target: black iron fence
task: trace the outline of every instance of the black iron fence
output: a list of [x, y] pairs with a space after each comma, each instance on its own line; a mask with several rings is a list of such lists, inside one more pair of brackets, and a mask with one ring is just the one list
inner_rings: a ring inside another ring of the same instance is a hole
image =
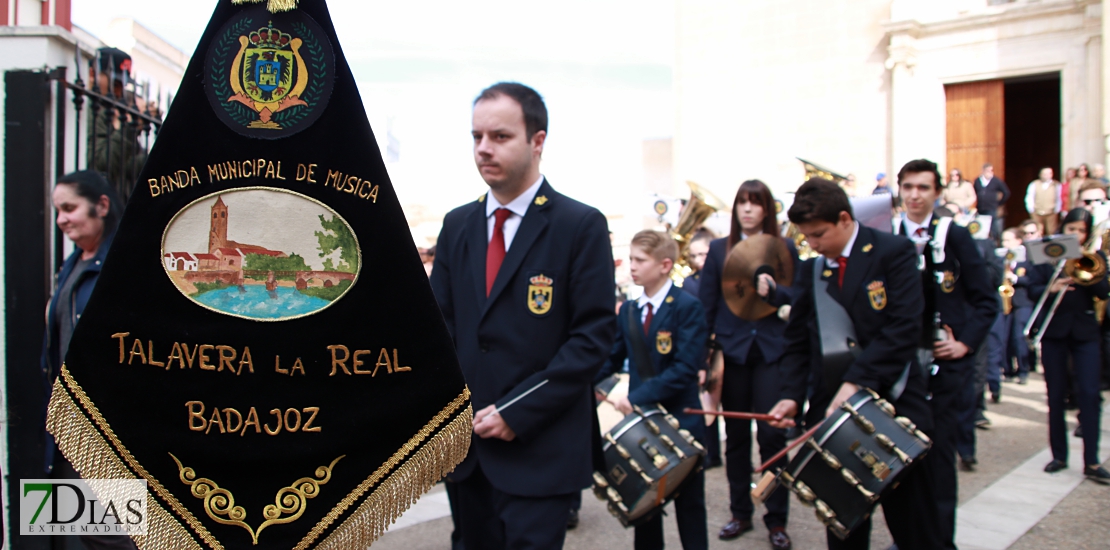
[[[163, 109], [172, 102], [172, 93], [152, 89], [151, 81], [138, 82], [126, 71], [118, 71], [114, 63], [102, 63], [100, 52], [88, 62], [87, 83], [80, 71], [82, 65], [79, 48], [74, 51], [78, 70], [73, 81], [67, 81], [65, 71], [55, 71], [52, 75], [60, 85], [72, 92], [72, 102], [75, 114], [75, 127], [72, 157], [77, 169], [91, 169], [104, 173], [126, 203], [135, 185], [151, 146], [161, 127]], [[57, 157], [63, 159], [65, 144], [59, 139]], [[59, 127], [59, 132], [64, 135], [64, 129]]]

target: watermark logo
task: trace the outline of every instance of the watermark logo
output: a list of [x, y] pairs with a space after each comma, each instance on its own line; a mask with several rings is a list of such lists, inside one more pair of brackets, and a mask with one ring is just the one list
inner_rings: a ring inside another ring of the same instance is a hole
[[96, 479], [23, 479], [20, 488], [20, 533], [26, 535], [146, 535], [147, 521], [147, 483], [142, 480]]

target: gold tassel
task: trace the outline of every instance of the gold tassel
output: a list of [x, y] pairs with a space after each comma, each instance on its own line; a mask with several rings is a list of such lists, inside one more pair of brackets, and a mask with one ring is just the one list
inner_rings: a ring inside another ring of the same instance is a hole
[[267, 1], [267, 8], [270, 13], [277, 13], [286, 11], [290, 11], [297, 8], [299, 0], [232, 0], [234, 5], [238, 5], [250, 3], [259, 3], [265, 1]]
[[[368, 491], [374, 491], [315, 548], [342, 550], [367, 547], [381, 536], [390, 525], [437, 482], [453, 470], [467, 456], [472, 430], [472, 412], [469, 389], [464, 388], [462, 393], [435, 416], [380, 467], [342, 500], [295, 546], [297, 550], [306, 550], [345, 512]], [[156, 479], [143, 468], [117, 438], [105, 419], [63, 365], [48, 406], [47, 430], [55, 436], [59, 449], [83, 477], [106, 479], [145, 479], [148, 484], [147, 504], [148, 514], [147, 534], [132, 536], [140, 550], [201, 550], [205, 548], [194, 536], [198, 538], [212, 550], [223, 550], [222, 544]], [[173, 514], [165, 508], [155, 493], [172, 508]], [[453, 414], [455, 419], [444, 425]]]
[[[403, 463], [378, 486], [349, 517], [315, 548], [319, 550], [343, 550], [353, 548], [367, 548], [383, 534], [388, 527], [437, 482], [453, 470], [467, 456], [472, 430], [472, 409], [468, 403], [467, 408]], [[406, 449], [402, 448], [385, 464], [338, 505], [333, 512], [341, 511], [354, 502], [364, 491], [364, 487], [372, 486], [388, 473], [390, 467], [404, 457]], [[294, 549], [305, 550], [333, 519], [328, 515]], [[464, 391], [463, 397], [469, 398], [469, 391]], [[425, 429], [433, 426], [434, 418]]]
[[[63, 385], [62, 378], [72, 383], [68, 370], [63, 369], [62, 376], [56, 381], [48, 407], [47, 430], [55, 436], [58, 447], [83, 478], [98, 479], [137, 479], [125, 465]], [[179, 521], [159, 503], [151, 493], [155, 488], [148, 482], [147, 506], [148, 520], [146, 534], [131, 536], [140, 550], [161, 550], [165, 549], [198, 550], [203, 549]], [[214, 550], [223, 550], [222, 546], [202, 527], [200, 535]], [[85, 396], [79, 386], [71, 384], [77, 397], [83, 401]], [[100, 415], [93, 409], [89, 412], [94, 418]]]

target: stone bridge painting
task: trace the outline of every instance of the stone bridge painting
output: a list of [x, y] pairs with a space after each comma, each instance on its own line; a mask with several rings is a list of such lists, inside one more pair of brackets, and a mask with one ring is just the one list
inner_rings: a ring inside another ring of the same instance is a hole
[[233, 316], [263, 321], [279, 321], [310, 315], [327, 307], [342, 297], [356, 281], [361, 267], [361, 257], [356, 237], [347, 222], [324, 204], [294, 192], [273, 188], [231, 189], [209, 195], [186, 206], [171, 221], [163, 237], [162, 262], [170, 280], [187, 298], [202, 307]]

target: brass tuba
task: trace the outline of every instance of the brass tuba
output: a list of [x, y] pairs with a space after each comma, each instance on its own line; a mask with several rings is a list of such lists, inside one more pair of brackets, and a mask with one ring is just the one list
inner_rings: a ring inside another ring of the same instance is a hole
[[703, 187], [691, 181], [686, 181], [692, 193], [675, 226], [670, 229], [670, 236], [677, 242], [679, 250], [678, 257], [671, 275], [672, 279], [679, 282], [693, 272], [686, 258], [686, 250], [692, 237], [707, 219], [714, 213], [721, 210], [728, 211], [729, 207], [711, 192]]

